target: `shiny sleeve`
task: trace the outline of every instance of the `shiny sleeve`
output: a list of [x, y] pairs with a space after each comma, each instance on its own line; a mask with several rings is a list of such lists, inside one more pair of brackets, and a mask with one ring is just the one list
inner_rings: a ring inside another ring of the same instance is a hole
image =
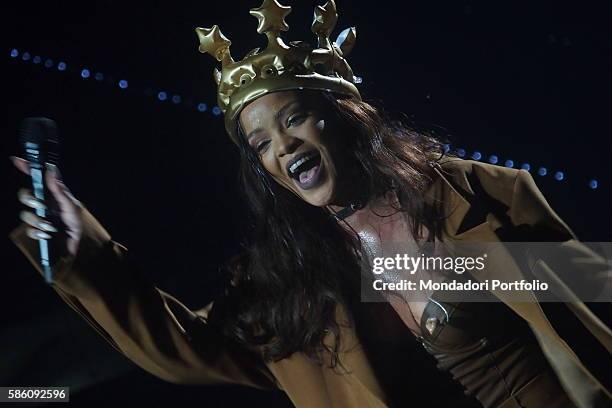
[[[552, 230], [559, 238], [559, 242], [547, 244], [546, 250], [532, 250], [528, 255], [529, 268], [535, 276], [554, 283], [561, 296], [568, 301], [561, 303], [545, 303], [540, 306], [547, 311], [548, 317], [560, 331], [565, 342], [580, 362], [579, 366], [574, 359], [564, 357], [556, 343], [540, 333], [532, 326], [549, 361], [554, 367], [562, 382], [584, 406], [599, 406], [592, 401], [600, 400], [609, 402], [612, 398], [609, 374], [609, 357], [612, 352], [612, 332], [608, 324], [594, 312], [583, 299], [595, 297], [598, 292], [601, 298], [603, 289], [608, 287], [612, 276], [612, 262], [580, 241], [567, 225], [550, 206], [529, 172], [520, 169], [517, 174], [514, 184], [510, 214], [515, 225], [530, 225]], [[562, 313], [565, 306], [576, 318], [570, 318], [568, 314]]]
[[[192, 311], [175, 298], [152, 284], [129, 258], [127, 248], [113, 241], [108, 233], [87, 209], [83, 208], [84, 231], [75, 256], [68, 255], [58, 260], [53, 267], [54, 274], [51, 286], [64, 301], [83, 318], [113, 347], [146, 371], [169, 382], [184, 384], [240, 384], [263, 389], [276, 388], [276, 381], [259, 355], [253, 351], [225, 339], [217, 330], [207, 324], [207, 318], [210, 307], [199, 312]], [[38, 258], [38, 243], [25, 234], [27, 225], [22, 224], [10, 233], [11, 239], [41, 274]]]
[[[547, 282], [555, 283], [555, 288], [561, 291], [561, 298], [575, 302], [590, 301], [607, 301], [609, 296], [609, 284], [612, 277], [612, 264], [607, 254], [597, 252], [585, 243], [580, 241], [567, 225], [551, 207], [538, 187], [530, 173], [524, 170], [519, 170], [514, 185], [510, 215], [515, 225], [529, 225], [553, 232], [545, 245], [530, 247], [528, 253], [528, 265], [535, 275], [545, 277]], [[592, 328], [597, 336], [603, 339], [607, 337], [607, 348], [612, 352], [611, 332], [604, 324], [593, 316], [594, 319], [589, 319], [591, 323], [598, 322]]]

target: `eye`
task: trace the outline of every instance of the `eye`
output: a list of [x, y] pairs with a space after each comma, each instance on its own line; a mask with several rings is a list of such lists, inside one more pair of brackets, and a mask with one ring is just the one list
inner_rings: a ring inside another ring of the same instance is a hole
[[290, 127], [294, 125], [298, 125], [300, 124], [306, 119], [307, 115], [305, 114], [299, 113], [301, 114], [296, 114], [287, 119], [287, 127]]
[[256, 144], [255, 148], [258, 153], [261, 153], [268, 145], [270, 141], [268, 140], [262, 140]]

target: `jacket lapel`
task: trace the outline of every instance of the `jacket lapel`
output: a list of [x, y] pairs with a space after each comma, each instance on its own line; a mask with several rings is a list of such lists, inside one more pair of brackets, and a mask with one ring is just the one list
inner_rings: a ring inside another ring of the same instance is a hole
[[[438, 176], [425, 194], [426, 202], [439, 208], [445, 216], [443, 235], [443, 245], [448, 252], [454, 256], [465, 255], [464, 251], [470, 247], [482, 246], [487, 253], [486, 267], [480, 271], [474, 270], [470, 272], [476, 281], [483, 282], [493, 279], [499, 279], [507, 282], [518, 281], [525, 278], [518, 265], [506, 247], [501, 242], [494, 230], [503, 224], [491, 213], [483, 214], [484, 221], [464, 229], [466, 216], [472, 211], [478, 210], [458, 190], [456, 186], [448, 180], [448, 175], [435, 163], [433, 167]], [[545, 315], [532, 291], [514, 292], [505, 292], [497, 290], [490, 292], [524, 319], [539, 329], [556, 337], [556, 333]], [[466, 182], [466, 191], [469, 195], [475, 193]], [[472, 219], [479, 219], [477, 215]]]

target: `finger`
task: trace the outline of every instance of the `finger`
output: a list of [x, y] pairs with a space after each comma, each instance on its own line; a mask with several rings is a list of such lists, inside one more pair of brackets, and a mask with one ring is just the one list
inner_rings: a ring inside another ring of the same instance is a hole
[[21, 158], [14, 156], [10, 156], [10, 158], [13, 163], [18, 170], [26, 174], [26, 175], [30, 175], [30, 166], [28, 161], [22, 158]]
[[38, 229], [48, 232], [57, 232], [57, 229], [49, 222], [28, 211], [20, 211], [20, 219], [29, 225]]
[[25, 205], [34, 209], [46, 209], [47, 207], [43, 202], [34, 197], [28, 189], [23, 188], [18, 191], [18, 200]]
[[51, 237], [50, 235], [45, 232], [39, 230], [34, 228], [27, 228], [26, 231], [26, 235], [31, 238], [36, 240], [45, 239], [50, 239]]

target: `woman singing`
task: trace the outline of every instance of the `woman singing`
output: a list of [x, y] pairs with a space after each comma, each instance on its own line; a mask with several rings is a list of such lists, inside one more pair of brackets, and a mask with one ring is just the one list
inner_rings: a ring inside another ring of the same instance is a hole
[[[328, 39], [338, 17], [333, 0], [316, 8], [312, 28], [319, 46], [300, 41], [285, 43], [279, 35], [288, 28], [283, 18], [291, 11], [274, 0], [265, 0], [260, 8], [250, 11], [259, 21], [257, 31], [267, 37], [268, 47], [251, 51], [240, 62], [231, 58], [228, 41], [217, 27], [197, 29], [201, 52], [209, 53], [223, 64], [214, 76], [218, 86], [218, 103], [224, 114], [226, 129], [241, 154], [240, 177], [251, 220], [244, 251], [227, 265], [227, 286], [205, 309], [194, 311], [148, 281], [140, 272], [123, 245], [118, 244], [62, 182], [58, 169], [50, 167], [45, 176], [52, 196], [42, 203], [27, 190], [19, 191], [19, 200], [30, 208], [20, 215], [24, 222], [10, 237], [39, 269], [36, 240], [49, 240], [63, 252], [53, 267], [53, 287], [59, 295], [121, 353], [152, 374], [170, 382], [188, 384], [233, 384], [282, 389], [297, 407], [370, 407], [407, 406], [417, 400], [436, 406], [444, 399], [439, 395], [415, 397], [420, 391], [413, 379], [419, 376], [418, 362], [401, 353], [415, 338], [464, 391], [484, 407], [545, 407], [602, 406], [609, 401], [609, 381], [600, 365], [612, 349], [611, 332], [583, 303], [544, 305], [538, 302], [512, 302], [488, 292], [492, 302], [453, 302], [444, 300], [437, 291], [417, 290], [407, 296], [380, 292], [380, 302], [363, 302], [363, 286], [372, 283], [372, 259], [397, 253], [411, 254], [428, 244], [442, 251], [457, 243], [549, 240], [566, 243], [567, 262], [586, 257], [601, 263], [598, 256], [580, 244], [566, 224], [552, 211], [528, 172], [452, 157], [436, 139], [387, 116], [382, 109], [363, 101], [346, 58], [355, 43], [355, 28], [343, 31], [335, 42]], [[487, 261], [500, 274], [526, 274], [511, 257], [500, 253]], [[41, 207], [56, 208], [61, 222], [53, 224], [36, 216], [32, 210]], [[16, 168], [29, 175], [28, 162], [14, 157]], [[432, 271], [427, 277], [441, 283], [450, 277]], [[575, 336], [567, 336], [559, 321], [570, 326]]]

